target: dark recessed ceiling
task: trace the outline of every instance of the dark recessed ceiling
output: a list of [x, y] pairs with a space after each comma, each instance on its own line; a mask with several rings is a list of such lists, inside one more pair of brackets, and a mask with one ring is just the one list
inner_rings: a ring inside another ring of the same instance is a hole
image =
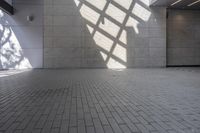
[[171, 5], [174, 3], [178, 1], [179, 0], [153, 0], [154, 2], [153, 1], [152, 6], [167, 6], [168, 8], [183, 9], [199, 9], [200, 11], [200, 2], [197, 3], [191, 6], [187, 6], [190, 4], [197, 1], [198, 0], [180, 0], [180, 2], [179, 2], [174, 5]]

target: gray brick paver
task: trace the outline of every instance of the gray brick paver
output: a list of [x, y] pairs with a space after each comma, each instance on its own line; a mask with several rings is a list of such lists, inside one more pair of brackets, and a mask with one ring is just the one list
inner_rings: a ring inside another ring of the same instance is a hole
[[[29, 133], [34, 132], [49, 133], [53, 132], [66, 133], [70, 132], [81, 133], [110, 133], [114, 132], [133, 133], [200, 133], [200, 114], [199, 83], [198, 79], [200, 78], [199, 70], [189, 71], [185, 68], [184, 71], [177, 69], [157, 69], [153, 70], [149, 69], [128, 69], [120, 72], [112, 70], [102, 70], [98, 69], [92, 70], [34, 70], [30, 72], [2, 78], [0, 78], [0, 132], [18, 132]], [[79, 76], [84, 74], [84, 77]], [[112, 75], [118, 75], [113, 77]]]

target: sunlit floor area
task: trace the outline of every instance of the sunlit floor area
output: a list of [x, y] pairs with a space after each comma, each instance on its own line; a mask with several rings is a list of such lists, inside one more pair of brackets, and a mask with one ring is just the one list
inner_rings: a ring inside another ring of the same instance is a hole
[[0, 81], [0, 133], [88, 133], [200, 133], [200, 68], [153, 68], [149, 69], [120, 69], [116, 70], [96, 69], [73, 69], [69, 70], [61, 69], [42, 69], [25, 71], [5, 76], [1, 76]]

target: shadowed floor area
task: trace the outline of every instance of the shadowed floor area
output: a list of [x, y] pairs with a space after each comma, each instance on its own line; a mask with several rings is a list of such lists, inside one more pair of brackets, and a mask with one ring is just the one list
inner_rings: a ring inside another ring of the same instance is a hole
[[48, 133], [106, 133], [182, 133], [200, 133], [200, 68], [164, 68], [162, 69], [134, 69], [116, 70], [96, 69], [66, 70], [46, 69], [26, 71], [14, 74], [14, 73], [6, 75], [6, 71], [4, 71], [4, 76], [0, 77], [0, 133]]

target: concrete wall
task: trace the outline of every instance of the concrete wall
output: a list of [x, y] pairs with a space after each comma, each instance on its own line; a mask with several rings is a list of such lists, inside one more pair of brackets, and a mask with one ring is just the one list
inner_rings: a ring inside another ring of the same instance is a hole
[[170, 65], [200, 65], [200, 11], [184, 10], [169, 10], [168, 29], [168, 33], [167, 56], [168, 59], [167, 64]]
[[44, 9], [44, 68], [66, 68], [70, 67], [81, 68], [95, 68], [100, 67], [115, 68], [138, 67], [161, 67], [166, 65], [166, 9], [161, 7], [157, 8], [148, 8], [149, 4], [147, 0], [115, 0], [111, 3], [106, 0], [45, 0]]
[[[43, 4], [42, 0], [13, 0], [13, 5], [15, 9], [15, 14], [14, 16], [10, 16], [0, 11], [0, 51], [1, 49], [0, 58], [0, 69], [12, 69], [33, 68], [42, 68], [43, 66]], [[31, 22], [27, 22], [27, 16], [29, 15], [34, 15], [34, 20]]]

